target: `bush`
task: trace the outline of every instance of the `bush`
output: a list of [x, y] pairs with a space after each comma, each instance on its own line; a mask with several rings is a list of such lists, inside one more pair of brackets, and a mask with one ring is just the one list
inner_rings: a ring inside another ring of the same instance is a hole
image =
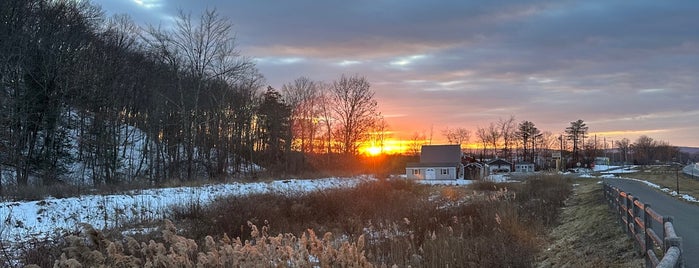
[[396, 221], [419, 213], [414, 210], [431, 204], [422, 193], [427, 191], [429, 187], [402, 180], [363, 183], [351, 189], [335, 189], [313, 192], [297, 196], [274, 193], [258, 194], [246, 196], [235, 196], [221, 199], [208, 207], [199, 209], [186, 206], [174, 210], [174, 219], [180, 222], [186, 235], [202, 240], [206, 235], [227, 233], [247, 239], [248, 231], [245, 227], [248, 220], [259, 225], [267, 221], [271, 222], [273, 231], [299, 233], [309, 228], [321, 231], [341, 232], [356, 236], [363, 230], [365, 223], [372, 221]]
[[332, 233], [327, 233], [320, 239], [310, 228], [299, 237], [289, 234], [269, 235], [267, 226], [263, 226], [261, 230], [249, 222], [251, 240], [231, 239], [226, 235], [217, 241], [209, 235], [199, 244], [191, 239], [178, 235], [175, 227], [171, 222], [166, 220], [161, 229], [162, 237], [160, 241], [139, 242], [127, 236], [123, 241], [111, 241], [87, 224], [79, 235], [66, 237], [67, 244], [59, 258], [54, 262], [54, 267], [310, 267], [314, 266], [327, 267], [374, 267], [364, 256], [364, 239], [361, 235], [356, 242], [347, 242], [337, 243]]

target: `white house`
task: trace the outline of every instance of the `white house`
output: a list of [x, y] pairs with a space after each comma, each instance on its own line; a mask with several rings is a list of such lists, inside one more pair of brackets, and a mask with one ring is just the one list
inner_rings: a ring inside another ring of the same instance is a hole
[[464, 167], [461, 163], [461, 150], [460, 145], [423, 145], [421, 148], [420, 162], [416, 163], [407, 163], [406, 168], [406, 178], [411, 179], [438, 180], [455, 180], [460, 178], [463, 179]]

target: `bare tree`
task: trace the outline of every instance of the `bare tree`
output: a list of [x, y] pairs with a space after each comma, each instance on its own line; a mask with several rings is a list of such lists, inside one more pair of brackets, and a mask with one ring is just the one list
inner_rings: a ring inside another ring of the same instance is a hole
[[[26, 90], [24, 80], [26, 72], [24, 63], [30, 58], [31, 53], [27, 51], [30, 43], [32, 33], [28, 30], [36, 27], [29, 27], [36, 21], [34, 12], [36, 3], [32, 3], [28, 1], [0, 1], [0, 41], [0, 80], [0, 125], [4, 126], [0, 130], [0, 170], [6, 165], [15, 167], [16, 184], [27, 185], [29, 163], [27, 146], [30, 133], [27, 120], [29, 117], [26, 111], [29, 106], [27, 101], [23, 101]], [[0, 179], [0, 192], [2, 183]]]
[[493, 153], [493, 157], [495, 158], [499, 157], [497, 156], [498, 148], [498, 144], [502, 135], [499, 131], [499, 127], [495, 124], [494, 123], [490, 123], [490, 124], [486, 130], [486, 138], [489, 144], [492, 145]]
[[[167, 30], [150, 28], [146, 40], [152, 50], [177, 71], [182, 72], [188, 75], [188, 80], [179, 80], [176, 84], [178, 91], [176, 98], [169, 101], [177, 103], [185, 149], [187, 178], [193, 179], [196, 160], [195, 147], [200, 142], [198, 131], [206, 121], [201, 112], [200, 105], [202, 105], [201, 97], [206, 95], [207, 86], [214, 80], [222, 80], [241, 88], [245, 86], [251, 70], [255, 66], [248, 60], [240, 56], [235, 43], [235, 36], [232, 32], [232, 23], [226, 18], [220, 16], [215, 9], [207, 9], [197, 21], [193, 20], [190, 14], [180, 11], [173, 30]], [[207, 153], [206, 149], [198, 152]]]
[[657, 141], [650, 137], [645, 135], [641, 135], [643, 136], [638, 137], [636, 141], [629, 146], [633, 150], [634, 162], [645, 165], [645, 164], [649, 164], [656, 159], [656, 154], [657, 152], [656, 148], [658, 145]]
[[233, 26], [229, 19], [220, 16], [216, 9], [206, 9], [197, 22], [193, 21], [190, 15], [181, 10], [176, 20], [176, 26], [174, 31], [166, 32], [170, 36], [169, 49], [183, 60], [185, 71], [202, 81], [222, 78], [229, 82], [238, 80], [253, 63], [241, 56], [237, 49], [235, 37], [232, 31]]
[[615, 142], [615, 146], [617, 146], [620, 154], [621, 154], [625, 165], [628, 163], [628, 157], [630, 146], [630, 141], [627, 137], [622, 139]]
[[344, 154], [356, 154], [358, 143], [364, 139], [368, 131], [374, 123], [376, 118], [377, 112], [376, 113], [377, 103], [373, 98], [374, 93], [370, 88], [370, 84], [364, 77], [354, 76], [348, 77], [343, 74], [338, 80], [334, 81], [330, 89], [330, 93], [332, 102], [332, 109], [338, 121], [338, 132]]
[[322, 139], [325, 144], [324, 149], [326, 155], [330, 155], [333, 151], [333, 129], [335, 125], [335, 121], [333, 117], [332, 100], [330, 91], [331, 85], [324, 83], [320, 83], [321, 89], [319, 99], [319, 114], [320, 122], [318, 122], [324, 126], [324, 138]]
[[504, 157], [507, 158], [511, 155], [510, 151], [516, 137], [515, 133], [517, 129], [516, 130], [515, 116], [511, 115], [508, 119], [504, 119], [500, 118], [498, 122], [500, 136], [502, 140], [503, 144], [503, 149]]
[[382, 115], [378, 114], [375, 120], [375, 124], [373, 125], [372, 142], [375, 146], [379, 146], [380, 150], [380, 154], [384, 152], [385, 144], [386, 139], [390, 137], [388, 132], [389, 126], [385, 119]]
[[461, 127], [457, 127], [459, 128], [451, 129], [447, 128], [443, 130], [442, 129], [442, 133], [447, 139], [448, 143], [453, 144], [457, 144], [461, 145], [468, 142], [470, 139], [471, 134], [470, 130]]
[[16, 181], [17, 185], [27, 185], [31, 172], [44, 183], [57, 182], [67, 172], [66, 168], [72, 160], [68, 157], [68, 129], [72, 126], [68, 116], [70, 112], [69, 104], [73, 101], [74, 86], [79, 78], [76, 74], [82, 67], [81, 63], [94, 43], [94, 33], [100, 18], [96, 8], [84, 1], [1, 1], [0, 6], [0, 74], [0, 109], [3, 114], [0, 118], [0, 123], [9, 130], [0, 131], [0, 149], [10, 152], [0, 152], [15, 167]]
[[319, 82], [313, 81], [306, 77], [300, 77], [293, 82], [282, 86], [282, 93], [286, 103], [290, 105], [292, 109], [292, 128], [293, 138], [299, 143], [294, 147], [304, 153], [314, 152], [314, 143], [319, 127], [319, 118], [322, 111], [321, 103], [321, 87]]
[[489, 136], [486, 128], [477, 127], [476, 136], [477, 136], [482, 146], [481, 157], [480, 156], [481, 161], [483, 161], [485, 156], [486, 150], [489, 143]]
[[[537, 145], [538, 153], [542, 154], [545, 156], [551, 156], [551, 151], [556, 150], [558, 143], [558, 136], [555, 136], [552, 132], [548, 131], [542, 131], [537, 140]], [[544, 168], [550, 168], [548, 160], [547, 162], [544, 162]]]
[[553, 134], [551, 131], [543, 131], [542, 133], [542, 137], [540, 140], [540, 147], [538, 147], [542, 149], [553, 150], [559, 150], [559, 146], [558, 136]]
[[414, 156], [419, 156], [420, 154], [422, 145], [423, 145], [427, 143], [427, 138], [425, 134], [423, 133], [421, 134], [417, 132], [414, 132], [410, 140], [409, 145], [409, 152]]

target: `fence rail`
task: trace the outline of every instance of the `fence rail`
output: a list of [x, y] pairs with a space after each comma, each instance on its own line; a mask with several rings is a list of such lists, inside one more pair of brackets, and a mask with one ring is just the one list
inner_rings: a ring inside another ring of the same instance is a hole
[[[631, 194], [605, 183], [604, 188], [605, 197], [609, 204], [610, 208], [617, 212], [620, 223], [629, 236], [633, 237], [640, 250], [641, 254], [645, 257], [646, 267], [659, 267], [663, 268], [678, 267], [684, 267], [682, 251], [682, 239], [678, 237], [674, 229], [672, 216], [663, 216], [652, 209], [650, 204], [644, 203], [636, 197]], [[654, 223], [662, 224], [662, 237], [653, 229]], [[656, 253], [662, 253], [663, 257], [659, 260]]]

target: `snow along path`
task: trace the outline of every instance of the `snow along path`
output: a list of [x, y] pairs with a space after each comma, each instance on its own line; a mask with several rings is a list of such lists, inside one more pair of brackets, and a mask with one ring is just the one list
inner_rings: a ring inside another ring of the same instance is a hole
[[187, 187], [152, 189], [131, 191], [122, 194], [106, 195], [88, 195], [77, 197], [56, 199], [50, 198], [38, 201], [22, 202], [0, 202], [0, 239], [14, 243], [20, 243], [34, 239], [45, 239], [64, 232], [78, 230], [80, 223], [87, 223], [99, 229], [113, 228], [125, 223], [144, 220], [157, 220], [165, 218], [173, 206], [195, 204], [207, 204], [220, 197], [235, 195], [241, 196], [250, 194], [265, 193], [296, 194], [334, 188], [352, 187], [362, 182], [374, 180], [368, 177], [355, 177], [353, 178], [332, 178], [309, 180], [291, 180], [251, 183], [235, 183], [208, 185], [197, 187]]

